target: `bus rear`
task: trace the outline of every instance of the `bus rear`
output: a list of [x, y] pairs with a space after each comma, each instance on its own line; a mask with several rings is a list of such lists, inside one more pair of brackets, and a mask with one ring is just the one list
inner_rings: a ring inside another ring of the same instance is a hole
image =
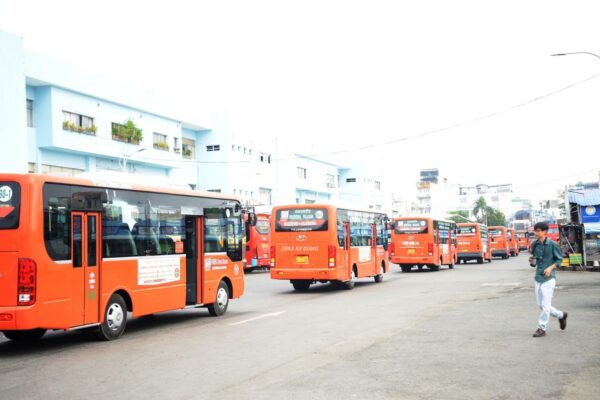
[[289, 280], [296, 289], [306, 289], [314, 281], [328, 281], [342, 279], [337, 268], [338, 250], [335, 209], [330, 206], [300, 205], [292, 205], [288, 206], [276, 207], [272, 211], [271, 246], [271, 279]]
[[488, 228], [490, 240], [490, 244], [492, 251], [492, 257], [499, 257], [503, 259], [506, 259], [510, 257], [510, 253], [509, 240], [507, 234], [507, 228], [502, 226], [492, 226]]
[[27, 187], [19, 177], [7, 175], [0, 176], [0, 331], [17, 329], [17, 307], [29, 307], [35, 303], [36, 297], [36, 289], [37, 265], [28, 252], [23, 250], [23, 246], [27, 244], [24, 233], [24, 228], [29, 222], [25, 211], [27, 208], [22, 200], [27, 197]]
[[409, 272], [415, 265], [420, 267], [424, 266], [434, 269], [439, 269], [439, 247], [437, 243], [438, 239], [435, 234], [433, 227], [433, 220], [429, 218], [414, 218], [407, 217], [394, 219], [392, 225], [392, 229], [391, 242], [388, 250], [390, 254], [390, 261], [399, 265], [403, 272]]
[[529, 247], [529, 238], [527, 232], [516, 232], [516, 235], [519, 248], [519, 251], [526, 251]]
[[250, 271], [259, 268], [269, 268], [271, 259], [270, 253], [271, 245], [271, 234], [270, 219], [268, 214], [257, 214], [256, 226], [246, 225], [247, 233], [246, 256], [246, 270]]
[[481, 265], [485, 260], [492, 261], [487, 239], [487, 229], [484, 233], [484, 227], [476, 223], [457, 223], [458, 235], [458, 259], [464, 263], [471, 260], [475, 260]]
[[518, 238], [517, 238], [515, 230], [511, 228], [507, 228], [507, 235], [509, 242], [510, 255], [514, 257], [514, 256], [518, 256], [520, 251], [519, 249]]

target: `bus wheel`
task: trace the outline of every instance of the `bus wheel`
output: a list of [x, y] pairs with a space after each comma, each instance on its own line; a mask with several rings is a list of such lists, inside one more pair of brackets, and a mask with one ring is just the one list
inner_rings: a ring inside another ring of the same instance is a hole
[[430, 268], [433, 271], [439, 271], [440, 269], [440, 265], [431, 265]]
[[42, 338], [42, 336], [46, 333], [46, 329], [32, 329], [30, 330], [6, 331], [3, 332], [6, 337], [7, 338], [13, 341], [22, 342], [31, 342], [36, 341]]
[[484, 260], [483, 257], [479, 257], [478, 259], [477, 257], [477, 263], [479, 264], [483, 264]]
[[449, 269], [453, 269], [455, 264], [452, 262], [452, 263], [448, 265]]
[[[401, 265], [401, 268], [402, 272], [406, 273], [411, 272], [412, 266], [408, 265]], [[420, 267], [419, 265], [419, 269], [422, 269], [421, 265]]]
[[211, 316], [219, 316], [224, 315], [228, 307], [229, 299], [229, 290], [227, 285], [223, 280], [219, 284], [217, 291], [215, 302], [211, 304], [208, 304], [207, 308]]
[[383, 281], [385, 269], [384, 268], [383, 262], [381, 266], [380, 272], [379, 274], [374, 276], [374, 281], [377, 283], [379, 283]]
[[127, 321], [127, 306], [122, 296], [118, 294], [113, 294], [110, 298], [105, 310], [104, 321], [97, 332], [98, 339], [106, 341], [117, 339], [122, 335], [125, 329]]
[[344, 288], [348, 290], [350, 290], [354, 288], [355, 286], [355, 276], [356, 278], [355, 270], [353, 267], [351, 270], [350, 279], [347, 281], [343, 282]]
[[308, 291], [311, 284], [311, 280], [292, 280], [291, 282], [293, 286], [296, 291], [304, 292]]

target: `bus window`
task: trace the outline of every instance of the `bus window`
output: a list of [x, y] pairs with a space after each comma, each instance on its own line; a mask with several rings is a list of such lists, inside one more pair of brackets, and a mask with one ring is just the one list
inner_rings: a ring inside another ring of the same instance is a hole
[[400, 234], [424, 234], [428, 233], [427, 221], [422, 219], [415, 219], [411, 220], [398, 220], [394, 225], [394, 229], [395, 233]]
[[277, 210], [275, 221], [275, 232], [293, 232], [316, 231], [328, 231], [328, 210], [324, 208], [315, 208], [295, 209], [283, 209]]
[[255, 227], [258, 233], [262, 235], [266, 235], [269, 234], [270, 230], [270, 225], [268, 221], [266, 220], [257, 220], [256, 225]]
[[15, 229], [19, 227], [20, 207], [20, 185], [15, 182], [0, 182], [0, 229]]

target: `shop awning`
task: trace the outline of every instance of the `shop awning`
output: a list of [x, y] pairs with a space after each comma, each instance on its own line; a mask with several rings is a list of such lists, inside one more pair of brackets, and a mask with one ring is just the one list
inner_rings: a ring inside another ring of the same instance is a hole
[[568, 193], [568, 199], [569, 203], [577, 204], [583, 206], [600, 206], [600, 189], [583, 189], [581, 190], [573, 191]]

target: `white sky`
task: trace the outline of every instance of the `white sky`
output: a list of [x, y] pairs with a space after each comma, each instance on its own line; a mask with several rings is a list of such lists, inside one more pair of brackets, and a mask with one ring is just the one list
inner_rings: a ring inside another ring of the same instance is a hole
[[[600, 4], [596, 1], [344, 1], [104, 1], [100, 2], [0, 0], [0, 29], [23, 36], [28, 49], [129, 84], [174, 96], [188, 105], [188, 111], [227, 110], [231, 133], [267, 139], [275, 136], [313, 155], [393, 140], [467, 121], [516, 105], [600, 73], [600, 59], [585, 55], [550, 57], [552, 53], [578, 51], [600, 52]], [[561, 93], [502, 114], [427, 137], [338, 156], [345, 164], [358, 161], [384, 168], [395, 193], [413, 192], [419, 169], [435, 167], [452, 182], [467, 185], [482, 183], [513, 183], [519, 194], [536, 200], [554, 195], [565, 182], [597, 180], [600, 167], [600, 76]]]

